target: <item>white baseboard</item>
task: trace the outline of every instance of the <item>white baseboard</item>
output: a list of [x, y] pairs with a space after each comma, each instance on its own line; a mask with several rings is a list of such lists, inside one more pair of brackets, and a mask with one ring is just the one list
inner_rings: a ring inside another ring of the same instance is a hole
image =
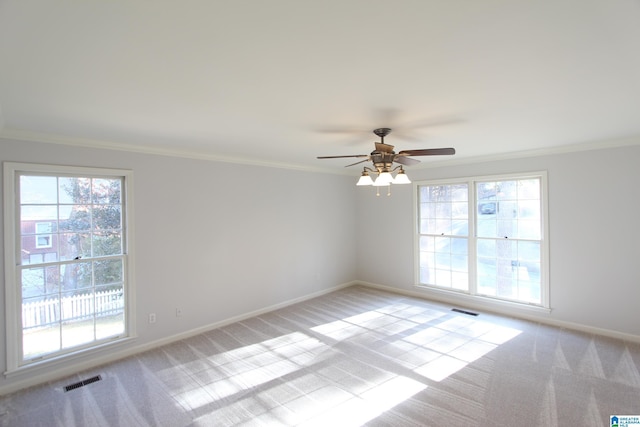
[[89, 350], [71, 361], [67, 358], [22, 368], [17, 372], [4, 375], [8, 377], [15, 377], [23, 375], [29, 375], [29, 377], [0, 387], [0, 396], [15, 392], [22, 389], [55, 380], [106, 364], [168, 344], [188, 338], [226, 325], [240, 321], [311, 299], [357, 284], [359, 282], [349, 282], [263, 308], [229, 318], [210, 324], [156, 340], [122, 348], [125, 345], [129, 344], [137, 338], [129, 338], [121, 344], [112, 344], [114, 349], [107, 354], [99, 354], [104, 351]]
[[397, 288], [373, 283], [369, 282], [357, 281], [358, 285], [385, 291], [458, 306], [512, 317], [537, 322], [548, 325], [603, 336], [619, 339], [630, 342], [640, 343], [640, 336], [603, 328], [599, 328], [587, 325], [555, 319], [550, 316], [551, 310], [537, 307], [532, 307], [524, 306], [516, 308], [513, 304], [504, 304], [498, 301], [486, 301], [476, 298], [471, 302], [468, 297], [452, 293], [435, 290], [425, 290], [415, 291]]

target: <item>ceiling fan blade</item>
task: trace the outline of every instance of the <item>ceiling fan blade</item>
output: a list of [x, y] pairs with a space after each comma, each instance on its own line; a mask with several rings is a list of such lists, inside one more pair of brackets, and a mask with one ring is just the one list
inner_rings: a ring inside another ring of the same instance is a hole
[[388, 145], [390, 144], [376, 142], [375, 145], [377, 151], [385, 152], [388, 153], [393, 152], [394, 145]]
[[455, 148], [436, 148], [434, 149], [427, 149], [405, 150], [401, 151], [398, 155], [411, 156], [419, 156], [442, 155], [451, 155], [455, 154]]
[[360, 158], [369, 157], [369, 155], [363, 154], [361, 155], [348, 155], [328, 156], [318, 156], [317, 159], [324, 159], [343, 158], [353, 158], [351, 157]]
[[359, 161], [358, 162], [347, 165], [344, 167], [348, 167], [356, 165], [362, 163], [367, 162], [371, 159], [368, 158], [367, 159]]
[[409, 166], [414, 165], [421, 162], [419, 160], [404, 156], [397, 155], [394, 159], [393, 161], [397, 163], [404, 164], [402, 165]]

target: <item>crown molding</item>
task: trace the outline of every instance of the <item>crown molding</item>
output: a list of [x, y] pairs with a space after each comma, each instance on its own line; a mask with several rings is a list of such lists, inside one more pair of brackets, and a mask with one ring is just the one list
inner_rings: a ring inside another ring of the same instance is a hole
[[[70, 146], [130, 152], [145, 154], [219, 162], [310, 172], [323, 173], [338, 175], [354, 175], [350, 171], [304, 165], [230, 156], [223, 156], [200, 151], [143, 146], [113, 141], [61, 136], [50, 134], [6, 129], [2, 129], [2, 113], [0, 109], [0, 138], [12, 140], [65, 145]], [[421, 165], [412, 167], [412, 170], [429, 169], [490, 162], [570, 153], [633, 146], [640, 145], [640, 134], [629, 137], [603, 140], [574, 144], [548, 147], [539, 149], [518, 151], [482, 156], [460, 156], [455, 158], [433, 162], [426, 162]]]
[[460, 157], [442, 161], [435, 163], [426, 163], [412, 169], [432, 169], [437, 168], [471, 164], [483, 163], [524, 158], [538, 157], [563, 154], [588, 151], [627, 147], [640, 145], [640, 135], [629, 137], [586, 142], [574, 144], [555, 146], [530, 150], [524, 150], [504, 153], [479, 156]]
[[324, 168], [318, 168], [290, 163], [267, 161], [257, 159], [218, 155], [201, 151], [153, 147], [105, 140], [60, 136], [51, 134], [4, 129], [0, 129], [0, 138], [10, 140], [61, 145], [78, 147], [110, 150], [191, 159], [256, 166], [311, 172], [331, 173], [345, 175], [341, 173]]

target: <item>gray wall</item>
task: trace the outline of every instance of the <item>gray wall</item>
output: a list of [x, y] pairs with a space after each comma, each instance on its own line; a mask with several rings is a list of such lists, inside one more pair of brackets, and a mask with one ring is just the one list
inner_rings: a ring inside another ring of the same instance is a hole
[[[138, 338], [123, 348], [132, 350], [203, 327], [358, 280], [403, 291], [439, 297], [413, 287], [413, 186], [395, 186], [391, 197], [376, 197], [372, 188], [355, 188], [356, 176], [339, 176], [289, 170], [58, 145], [0, 140], [0, 161], [44, 163], [133, 169], [134, 173], [135, 219], [134, 225], [136, 306]], [[640, 182], [640, 146], [634, 146], [424, 169], [407, 169], [412, 180], [547, 170], [549, 186], [551, 313], [533, 315], [549, 321], [626, 334], [640, 338], [640, 274], [637, 245], [640, 240], [640, 229], [634, 224], [640, 205], [638, 186]], [[0, 392], [56, 374], [49, 371], [10, 378], [0, 377]], [[58, 366], [61, 373], [91, 359], [82, 359]], [[157, 313], [157, 323], [149, 325], [146, 318], [151, 311]], [[0, 317], [0, 338], [4, 343], [5, 323]], [[4, 350], [0, 354], [0, 369], [6, 369]], [[180, 306], [184, 316], [175, 318], [175, 307]], [[4, 307], [4, 292], [0, 292], [0, 307]]]
[[[560, 324], [583, 326], [587, 329], [617, 332], [640, 339], [640, 260], [639, 255], [640, 229], [636, 224], [640, 206], [640, 146], [633, 146], [559, 154], [408, 171], [411, 181], [546, 170], [548, 174], [550, 249], [550, 295], [551, 313], [527, 313], [527, 317]], [[376, 197], [370, 187], [359, 191], [357, 209], [358, 225], [358, 279], [369, 283], [440, 298], [441, 295], [414, 287], [413, 224], [413, 186], [396, 186], [390, 198], [385, 196]], [[489, 306], [495, 311], [510, 311], [497, 306]]]
[[[0, 161], [43, 163], [129, 169], [134, 170], [134, 224], [137, 339], [127, 345], [132, 349], [198, 328], [335, 287], [355, 280], [356, 251], [355, 192], [351, 177], [124, 152], [45, 144], [0, 140]], [[0, 392], [17, 383], [37, 378], [38, 373], [8, 379], [0, 374]], [[6, 370], [4, 344], [0, 353], [0, 371]], [[0, 319], [0, 340], [4, 343], [5, 320], [3, 315]], [[147, 315], [152, 312], [157, 313], [157, 323], [149, 324]], [[4, 313], [4, 286], [0, 295], [0, 304]], [[175, 307], [182, 308], [182, 317], [175, 317]], [[4, 264], [4, 245], [0, 249]], [[63, 365], [59, 369], [70, 368], [70, 364]]]

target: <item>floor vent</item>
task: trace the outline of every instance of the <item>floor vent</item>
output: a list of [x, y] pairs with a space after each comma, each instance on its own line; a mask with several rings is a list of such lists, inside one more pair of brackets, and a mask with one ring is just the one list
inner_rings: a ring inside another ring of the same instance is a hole
[[478, 313], [473, 312], [460, 309], [454, 308], [450, 311], [452, 311], [456, 312], [473, 316], [478, 316]]
[[78, 382], [73, 384], [68, 385], [64, 387], [64, 391], [67, 392], [84, 386], [101, 380], [102, 379], [100, 375], [95, 376]]

